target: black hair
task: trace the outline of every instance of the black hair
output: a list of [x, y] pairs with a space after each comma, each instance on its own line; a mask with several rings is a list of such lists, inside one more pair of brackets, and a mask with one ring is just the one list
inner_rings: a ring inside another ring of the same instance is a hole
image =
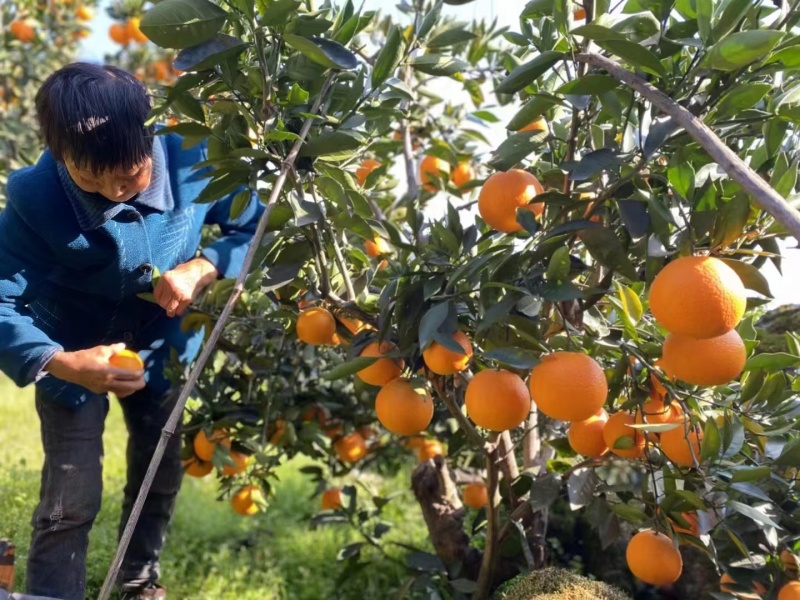
[[145, 127], [144, 123], [151, 108], [151, 103], [145, 86], [128, 72], [113, 66], [76, 62], [60, 68], [48, 77], [37, 92], [35, 102], [37, 116], [43, 138], [54, 158], [61, 162], [68, 158], [80, 168], [90, 168], [94, 173], [117, 168], [131, 169], [152, 156], [153, 126]]

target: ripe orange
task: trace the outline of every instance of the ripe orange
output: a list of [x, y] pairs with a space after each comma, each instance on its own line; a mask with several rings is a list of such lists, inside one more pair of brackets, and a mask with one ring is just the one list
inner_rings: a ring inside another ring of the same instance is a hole
[[374, 241], [366, 240], [364, 244], [366, 254], [371, 257], [376, 258], [382, 255], [391, 253], [392, 249], [388, 242], [383, 238], [379, 236], [375, 236]]
[[298, 317], [296, 328], [298, 339], [310, 345], [318, 345], [331, 344], [333, 341], [333, 337], [336, 332], [336, 323], [334, 317], [327, 309], [319, 307], [303, 310]]
[[153, 76], [155, 80], [160, 82], [165, 81], [170, 77], [170, 68], [168, 62], [163, 60], [155, 61], [152, 66], [153, 72]]
[[437, 157], [431, 156], [425, 156], [420, 163], [420, 176], [423, 189], [427, 191], [434, 192], [439, 189], [439, 182], [443, 172], [448, 175], [450, 171], [450, 165], [445, 161]]
[[114, 42], [120, 45], [127, 45], [131, 42], [130, 34], [125, 24], [115, 23], [109, 27], [109, 38]]
[[703, 339], [717, 337], [734, 328], [742, 318], [746, 305], [746, 297], [744, 285], [735, 271], [722, 261], [713, 257], [687, 256], [672, 261], [655, 277], [650, 292], [650, 307], [653, 315], [660, 325], [670, 332]]
[[630, 426], [634, 424], [635, 420], [632, 414], [625, 412], [619, 412], [609, 416], [603, 430], [603, 439], [611, 452], [621, 457], [626, 458], [633, 459], [641, 457], [644, 453], [645, 445], [645, 438], [643, 434]]
[[457, 353], [434, 341], [427, 349], [423, 351], [423, 356], [425, 363], [430, 371], [439, 375], [451, 375], [464, 370], [468, 367], [470, 361], [473, 354], [472, 344], [468, 336], [461, 331], [457, 331], [453, 337], [454, 341], [464, 350], [464, 353]]
[[125, 349], [112, 355], [109, 361], [110, 365], [116, 368], [135, 371], [144, 369], [144, 363], [139, 355], [135, 352], [129, 349]]
[[245, 516], [251, 516], [260, 511], [259, 503], [264, 501], [263, 491], [259, 487], [252, 485], [248, 485], [243, 487], [238, 491], [234, 495], [231, 499], [231, 504], [234, 511], [238, 514]]
[[501, 431], [514, 429], [526, 419], [531, 409], [531, 401], [529, 392], [521, 378], [517, 375], [508, 371], [487, 369], [476, 374], [466, 387], [465, 402], [469, 416], [478, 426], [494, 431]]
[[329, 488], [323, 491], [321, 498], [321, 506], [322, 510], [339, 510], [342, 506], [341, 488], [335, 487], [333, 488]]
[[414, 450], [418, 450], [427, 441], [425, 437], [417, 435], [418, 436], [413, 436], [405, 440], [402, 444], [405, 448]]
[[314, 421], [318, 422], [320, 426], [324, 426], [326, 423], [330, 415], [329, 411], [325, 407], [315, 402], [306, 408], [301, 415], [301, 421], [304, 423], [309, 423]]
[[241, 473], [245, 471], [247, 464], [247, 455], [236, 451], [231, 451], [230, 456], [234, 463], [233, 465], [224, 465], [222, 469], [222, 474], [225, 476], [233, 476]]
[[662, 451], [671, 461], [677, 465], [685, 467], [691, 467], [695, 465], [695, 458], [700, 461], [700, 442], [702, 439], [702, 434], [698, 434], [693, 428], [689, 429], [688, 433], [683, 426], [660, 433], [660, 446]]
[[[361, 380], [368, 384], [380, 387], [399, 377], [402, 373], [405, 364], [402, 358], [382, 358], [370, 365], [359, 371], [357, 375]], [[395, 346], [390, 342], [384, 341], [379, 344], [378, 342], [372, 342], [365, 347], [361, 352], [360, 357], [375, 357], [384, 355], [394, 350]]]
[[417, 456], [419, 461], [422, 462], [426, 461], [440, 455], [444, 455], [444, 446], [437, 440], [425, 440], [417, 449]]
[[636, 412], [636, 424], [660, 424], [682, 422], [684, 415], [683, 410], [677, 402], [673, 402], [667, 405], [662, 399], [650, 399], [643, 404], [641, 410]]
[[663, 346], [663, 358], [669, 368], [669, 375], [690, 384], [706, 386], [721, 385], [739, 377], [744, 367], [747, 357], [745, 344], [736, 330], [732, 329], [726, 333], [717, 337], [706, 339], [698, 339], [675, 333], [668, 334]]
[[782, 587], [779, 592], [777, 600], [800, 600], [800, 581], [791, 581]]
[[688, 522], [689, 526], [688, 528], [682, 526], [673, 520], [669, 519], [673, 529], [677, 533], [683, 533], [695, 536], [699, 536], [699, 517], [696, 512], [682, 512], [681, 517]]
[[84, 5], [79, 5], [76, 10], [75, 15], [77, 20], [82, 21], [88, 21], [92, 20], [94, 16], [94, 12], [92, 8]]
[[598, 413], [585, 420], [572, 422], [567, 433], [570, 445], [574, 451], [586, 457], [600, 457], [608, 451], [608, 446], [603, 437], [603, 432], [605, 425], [608, 420], [608, 415], [604, 409], [600, 409]]
[[354, 335], [366, 329], [371, 329], [371, 326], [364, 322], [360, 320], [355, 318], [351, 318], [340, 315], [338, 315], [337, 318], [345, 327], [347, 329]]
[[141, 31], [140, 27], [140, 23], [141, 19], [138, 17], [132, 17], [127, 21], [126, 25], [126, 29], [128, 33], [129, 38], [134, 41], [141, 43], [147, 42], [148, 40], [147, 36]]
[[19, 41], [25, 43], [30, 43], [36, 38], [36, 32], [34, 28], [23, 20], [15, 20], [10, 23], [9, 28], [10, 33]]
[[381, 166], [381, 163], [379, 161], [372, 159], [365, 159], [362, 163], [360, 167], [356, 171], [356, 179], [359, 185], [362, 186], [364, 185], [370, 173]]
[[517, 221], [517, 208], [524, 207], [533, 212], [538, 218], [544, 211], [544, 204], [540, 202], [531, 204], [532, 200], [544, 191], [538, 179], [529, 172], [518, 169], [513, 169], [506, 172], [499, 172], [490, 176], [483, 185], [480, 191], [478, 202], [478, 209], [481, 217], [489, 226], [498, 231], [506, 233], [513, 233], [523, 230], [522, 226]]
[[434, 411], [434, 404], [431, 396], [423, 386], [416, 384], [405, 378], [397, 378], [384, 385], [377, 396], [375, 406], [376, 415], [383, 426], [392, 433], [405, 436], [416, 434], [426, 429], [432, 419]]
[[226, 447], [230, 447], [230, 440], [224, 430], [214, 430], [210, 438], [202, 428], [195, 436], [193, 443], [194, 450], [196, 455], [200, 460], [207, 461], [211, 461], [217, 445], [221, 444]]
[[573, 19], [576, 21], [584, 20], [586, 17], [586, 13], [585, 9], [581, 8], [576, 10], [573, 13]]
[[680, 577], [682, 570], [682, 559], [680, 553], [668, 536], [651, 530], [647, 530], [637, 533], [630, 541], [626, 550], [626, 558], [629, 569], [637, 578], [646, 583], [657, 586], [667, 585], [675, 582]]
[[605, 375], [599, 364], [592, 358], [580, 352], [565, 352], [561, 351], [544, 356], [531, 372], [529, 386], [532, 399], [540, 411], [551, 418], [566, 421], [580, 421], [588, 419], [599, 411], [606, 402], [608, 387]]
[[200, 460], [195, 457], [186, 460], [182, 463], [185, 468], [185, 473], [190, 476], [200, 478], [204, 477], [213, 471], [213, 464], [210, 462]]
[[477, 510], [489, 504], [488, 490], [485, 484], [481, 482], [473, 482], [466, 485], [463, 492], [463, 503], [469, 508]]
[[334, 449], [337, 455], [342, 462], [353, 463], [357, 462], [363, 458], [367, 453], [367, 448], [365, 440], [359, 433], [355, 432], [342, 437], [334, 443]]
[[469, 161], [461, 161], [451, 173], [451, 180], [454, 185], [459, 188], [474, 180], [476, 176], [476, 172], [475, 170]]
[[527, 125], [517, 131], [520, 132], [540, 131], [548, 134], [549, 130], [548, 123], [544, 117], [540, 117]]

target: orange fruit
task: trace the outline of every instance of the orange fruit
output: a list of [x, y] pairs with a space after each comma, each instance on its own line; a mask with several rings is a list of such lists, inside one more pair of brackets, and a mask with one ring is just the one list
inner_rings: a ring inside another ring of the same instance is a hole
[[603, 437], [603, 431], [609, 416], [603, 408], [598, 413], [585, 420], [572, 422], [568, 430], [567, 434], [570, 445], [574, 451], [586, 457], [600, 457], [608, 451], [608, 447]]
[[423, 436], [413, 436], [405, 440], [402, 444], [404, 448], [416, 450], [423, 446], [427, 439]]
[[459, 188], [474, 180], [476, 177], [476, 172], [475, 170], [469, 161], [461, 161], [451, 173], [451, 180], [454, 185]]
[[241, 473], [246, 470], [247, 462], [247, 455], [236, 451], [231, 451], [230, 456], [233, 461], [234, 465], [224, 465], [222, 469], [222, 474], [225, 476], [233, 476]]
[[207, 461], [211, 461], [212, 458], [218, 444], [221, 444], [226, 447], [230, 447], [230, 440], [224, 430], [215, 430], [210, 437], [206, 434], [205, 430], [201, 429], [195, 436], [193, 443], [194, 450], [196, 455], [200, 460]]
[[800, 581], [791, 581], [785, 585], [781, 588], [778, 594], [777, 600], [800, 600]]
[[351, 318], [339, 315], [337, 317], [340, 322], [353, 334], [357, 334], [363, 330], [367, 329], [371, 329], [371, 326], [364, 322], [360, 320], [355, 318]]
[[334, 334], [336, 333], [336, 322], [332, 314], [327, 309], [320, 307], [316, 307], [307, 309], [301, 312], [298, 318], [296, 327], [298, 339], [310, 345], [323, 345], [332, 343]]
[[644, 453], [645, 445], [645, 437], [641, 432], [631, 427], [635, 422], [634, 416], [626, 412], [619, 412], [609, 416], [608, 420], [605, 424], [603, 430], [603, 439], [611, 452], [621, 457], [632, 459], [641, 457]]
[[662, 451], [671, 461], [677, 465], [685, 467], [691, 467], [695, 465], [695, 458], [700, 461], [700, 442], [702, 439], [702, 434], [698, 434], [693, 428], [689, 429], [688, 433], [683, 426], [660, 433], [660, 446]]
[[643, 404], [640, 410], [636, 412], [636, 424], [661, 424], [682, 422], [684, 417], [683, 408], [676, 402], [666, 404], [662, 399], [650, 399]]
[[207, 476], [213, 469], [213, 464], [207, 461], [203, 461], [194, 457], [186, 460], [182, 463], [185, 468], [185, 473], [190, 476], [200, 478]]
[[129, 38], [134, 41], [141, 43], [147, 42], [148, 40], [147, 36], [141, 31], [140, 27], [140, 23], [141, 19], [138, 17], [131, 17], [126, 24], [126, 29], [128, 33]]
[[321, 506], [322, 510], [339, 510], [342, 506], [342, 502], [341, 489], [337, 487], [329, 488], [323, 491], [321, 498]]
[[585, 9], [581, 8], [576, 10], [573, 13], [573, 19], [576, 21], [584, 20], [586, 17], [586, 13]]
[[144, 369], [144, 363], [140, 356], [135, 352], [129, 349], [125, 349], [112, 355], [109, 361], [110, 365], [116, 368], [135, 371]]
[[463, 503], [470, 508], [477, 510], [489, 504], [489, 499], [487, 487], [483, 482], [473, 482], [466, 485], [463, 492]]
[[688, 528], [682, 526], [673, 520], [669, 519], [674, 532], [688, 534], [695, 536], [699, 536], [699, 517], [696, 512], [682, 512], [681, 517], [688, 522], [689, 526]]
[[522, 128], [517, 131], [521, 132], [540, 131], [546, 133], [550, 132], [549, 131], [548, 123], [544, 117], [540, 117], [538, 118]]
[[603, 370], [595, 360], [587, 355], [579, 352], [566, 352], [562, 351], [543, 356], [540, 363], [533, 368], [529, 380], [529, 386], [532, 399], [540, 411], [551, 418], [566, 421], [580, 421], [588, 419], [599, 411], [605, 404], [609, 388]]
[[385, 259], [383, 260], [381, 260], [377, 267], [378, 270], [382, 270], [388, 267], [389, 262]]
[[367, 447], [364, 438], [359, 433], [355, 432], [342, 437], [334, 443], [334, 449], [337, 455], [342, 462], [351, 463], [359, 462], [367, 453]]
[[76, 40], [79, 39], [84, 39], [89, 37], [91, 32], [87, 29], [83, 28], [77, 30], [72, 33], [72, 38]]
[[721, 385], [738, 378], [744, 368], [747, 357], [746, 347], [738, 332], [733, 329], [717, 337], [705, 339], [699, 339], [671, 332], [665, 340], [663, 347], [663, 358], [669, 369], [669, 375], [690, 384], [706, 386]]
[[365, 159], [361, 164], [361, 165], [356, 171], [356, 179], [359, 185], [362, 186], [364, 185], [370, 173], [381, 166], [381, 163], [379, 161], [372, 159]]
[[422, 444], [417, 449], [417, 456], [419, 461], [422, 462], [426, 461], [440, 455], [444, 455], [444, 446], [437, 440], [424, 440]]
[[498, 231], [506, 233], [513, 233], [523, 230], [522, 226], [517, 221], [517, 208], [524, 207], [529, 209], [538, 217], [544, 212], [544, 206], [542, 202], [530, 204], [533, 199], [544, 191], [542, 186], [536, 177], [526, 171], [518, 169], [513, 169], [506, 172], [495, 173], [488, 178], [481, 188], [478, 201], [478, 208], [480, 216], [489, 226]]
[[[405, 364], [402, 358], [381, 358], [372, 364], [359, 371], [357, 375], [361, 380], [368, 384], [376, 386], [383, 386], [401, 375]], [[379, 344], [378, 342], [372, 342], [365, 347], [361, 352], [360, 357], [375, 357], [384, 355], [394, 350], [395, 346], [390, 342], [384, 341]]]
[[259, 487], [252, 485], [248, 485], [241, 488], [235, 493], [231, 499], [231, 504], [234, 511], [238, 514], [245, 516], [250, 516], [255, 514], [260, 511], [259, 503], [264, 501], [263, 491]]
[[152, 66], [153, 74], [154, 79], [159, 82], [164, 81], [168, 79], [170, 75], [170, 69], [169, 65], [166, 61], [162, 60], [154, 62]]
[[461, 331], [457, 331], [453, 336], [453, 340], [463, 349], [464, 353], [457, 353], [442, 345], [434, 341], [428, 348], [423, 351], [423, 357], [426, 365], [430, 371], [439, 375], [451, 375], [464, 370], [468, 367], [470, 361], [473, 354], [472, 344], [468, 336]]
[[77, 20], [82, 21], [88, 21], [92, 20], [94, 16], [94, 12], [92, 8], [84, 5], [79, 5], [76, 10], [75, 15]]
[[21, 42], [26, 43], [32, 42], [36, 38], [36, 33], [34, 28], [26, 22], [22, 20], [15, 20], [10, 23], [9, 29], [14, 38]]
[[688, 256], [676, 259], [663, 268], [654, 279], [650, 292], [650, 309], [656, 321], [669, 332], [702, 339], [717, 337], [734, 328], [742, 319], [746, 306], [746, 297], [744, 285], [735, 271], [721, 260], [712, 257]]
[[800, 564], [796, 555], [790, 551], [786, 549], [781, 551], [780, 556], [781, 561], [785, 570], [791, 574], [796, 575], [798, 572], [798, 567]]
[[130, 34], [125, 24], [115, 23], [109, 27], [109, 38], [114, 42], [120, 45], [126, 45], [130, 43]]
[[366, 254], [371, 257], [376, 258], [384, 254], [388, 254], [392, 252], [392, 249], [388, 242], [383, 238], [379, 236], [375, 236], [374, 241], [366, 240], [364, 244]]
[[436, 192], [439, 188], [439, 183], [442, 173], [449, 175], [450, 169], [449, 163], [437, 157], [431, 156], [425, 156], [420, 163], [420, 176], [423, 189], [430, 192]]
[[328, 410], [320, 404], [314, 403], [306, 408], [301, 415], [301, 421], [304, 423], [309, 423], [317, 420], [321, 427], [325, 425], [330, 415]]
[[332, 422], [325, 425], [323, 429], [326, 435], [332, 439], [337, 438], [343, 434], [344, 428], [342, 420], [336, 420]]
[[465, 402], [469, 417], [479, 426], [494, 431], [501, 431], [514, 429], [526, 419], [531, 409], [531, 402], [530, 395], [522, 379], [517, 375], [505, 370], [493, 370], [487, 369], [476, 374], [466, 387]]
[[412, 383], [408, 378], [396, 378], [382, 387], [376, 398], [375, 409], [377, 418], [386, 429], [395, 434], [405, 436], [416, 434], [426, 429], [432, 419], [434, 411], [434, 404], [431, 396], [423, 386]]
[[682, 570], [682, 561], [681, 554], [668, 536], [651, 530], [646, 530], [635, 534], [628, 544], [626, 551], [626, 558], [629, 569], [637, 578], [646, 583], [657, 586], [664, 586], [675, 582], [680, 577]]
[[667, 388], [662, 384], [660, 380], [656, 375], [657, 374], [651, 372], [649, 377], [651, 386], [650, 389], [650, 398], [654, 400], [659, 400], [664, 401], [668, 393]]

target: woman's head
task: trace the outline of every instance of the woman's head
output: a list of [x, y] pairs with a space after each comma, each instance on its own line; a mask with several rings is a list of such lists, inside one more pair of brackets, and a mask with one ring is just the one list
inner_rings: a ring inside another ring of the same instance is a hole
[[38, 91], [36, 98], [37, 115], [44, 140], [56, 160], [65, 164], [72, 178], [79, 187], [88, 192], [101, 194], [112, 201], [125, 202], [149, 186], [152, 170], [153, 128], [143, 126], [152, 105], [145, 87], [132, 75], [116, 67], [74, 62], [51, 74]]

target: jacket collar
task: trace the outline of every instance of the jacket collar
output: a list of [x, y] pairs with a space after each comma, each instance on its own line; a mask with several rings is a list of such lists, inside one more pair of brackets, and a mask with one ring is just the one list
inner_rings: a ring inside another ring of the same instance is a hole
[[127, 203], [119, 203], [110, 201], [98, 193], [88, 193], [79, 188], [72, 179], [63, 163], [56, 163], [60, 181], [75, 212], [80, 227], [85, 231], [97, 229], [123, 211], [129, 210], [135, 205], [144, 206], [160, 212], [171, 211], [174, 207], [174, 202], [168, 174], [167, 155], [164, 147], [164, 143], [160, 137], [156, 137], [153, 144], [153, 169], [150, 185], [143, 191]]

